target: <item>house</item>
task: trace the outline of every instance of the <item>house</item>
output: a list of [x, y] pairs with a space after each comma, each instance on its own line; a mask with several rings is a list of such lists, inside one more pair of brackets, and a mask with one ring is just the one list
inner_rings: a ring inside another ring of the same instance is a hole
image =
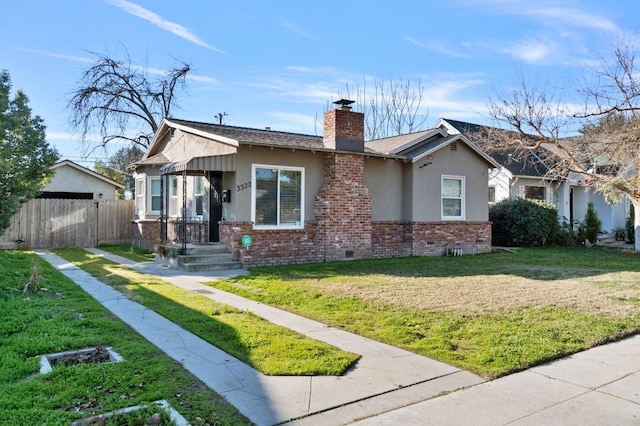
[[115, 200], [117, 190], [123, 190], [125, 186], [104, 176], [103, 176], [70, 160], [64, 160], [55, 164], [52, 168], [56, 173], [51, 180], [43, 189], [38, 198], [75, 199], [102, 200]]
[[[548, 173], [548, 169], [540, 158], [534, 152], [523, 155], [513, 154], [507, 150], [490, 151], [491, 155], [501, 166], [490, 171], [488, 192], [490, 203], [517, 197], [529, 199], [543, 200], [555, 205], [558, 210], [559, 221], [567, 220], [571, 223], [582, 221], [586, 213], [588, 203], [593, 202], [604, 232], [612, 232], [618, 228], [624, 228], [629, 209], [629, 203], [626, 197], [622, 197], [621, 201], [617, 203], [609, 203], [602, 194], [591, 190], [584, 177], [577, 174], [565, 177], [555, 177]], [[435, 128], [444, 128], [450, 134], [468, 134], [481, 131], [485, 126], [449, 119], [440, 119]]]
[[491, 225], [488, 221], [488, 170], [499, 165], [462, 134], [450, 135], [441, 128], [364, 143], [364, 115], [351, 110], [351, 101], [341, 100], [336, 108], [324, 114], [324, 137], [170, 119], [164, 119], [143, 158], [132, 166], [135, 171], [137, 215], [133, 223], [136, 244], [148, 248], [170, 242], [220, 243], [246, 266], [267, 265], [420, 255], [440, 255], [455, 247], [463, 254], [482, 253], [491, 251]]

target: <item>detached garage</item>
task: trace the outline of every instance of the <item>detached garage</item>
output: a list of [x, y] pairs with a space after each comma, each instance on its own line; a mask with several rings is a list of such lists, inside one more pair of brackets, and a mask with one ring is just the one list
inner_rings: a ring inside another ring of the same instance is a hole
[[117, 191], [125, 189], [123, 185], [69, 160], [65, 160], [55, 164], [52, 168], [55, 172], [55, 176], [52, 179], [44, 188], [42, 194], [36, 198], [49, 199], [73, 199], [96, 200], [115, 200]]

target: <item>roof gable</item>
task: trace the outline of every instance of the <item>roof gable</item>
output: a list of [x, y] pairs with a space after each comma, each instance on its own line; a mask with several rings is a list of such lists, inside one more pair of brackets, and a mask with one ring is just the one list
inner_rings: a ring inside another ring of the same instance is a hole
[[[544, 177], [548, 172], [548, 168], [536, 152], [518, 153], [516, 149], [512, 150], [506, 148], [498, 150], [491, 150], [489, 155], [494, 158], [497, 163], [506, 169], [515, 176], [524, 177]], [[472, 133], [482, 133], [484, 129], [491, 128], [487, 126], [455, 120], [441, 118], [438, 122], [437, 127], [447, 129], [448, 132], [458, 133], [462, 135]], [[501, 130], [505, 132], [510, 132], [507, 130]]]
[[113, 180], [93, 171], [78, 164], [70, 160], [63, 160], [53, 165], [52, 168], [54, 170], [64, 167], [70, 167], [79, 171], [93, 178], [101, 180], [109, 184], [114, 186], [118, 189], [124, 189], [125, 186]]
[[415, 162], [455, 142], [460, 141], [469, 147], [492, 167], [499, 167], [498, 163], [462, 134], [451, 134], [442, 128], [434, 128], [429, 130], [366, 142], [370, 148], [375, 148], [383, 153], [397, 155], [405, 157], [408, 161]]

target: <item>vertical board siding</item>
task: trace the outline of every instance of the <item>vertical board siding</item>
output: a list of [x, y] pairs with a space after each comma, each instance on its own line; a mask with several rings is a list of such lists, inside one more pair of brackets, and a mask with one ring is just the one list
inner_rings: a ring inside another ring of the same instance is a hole
[[[0, 238], [0, 248], [27, 248], [31, 249], [46, 248], [81, 247], [94, 247], [101, 243], [118, 244], [127, 244], [132, 242], [132, 236], [130, 222], [134, 216], [134, 200], [99, 201], [87, 200], [45, 199], [33, 199], [23, 205], [19, 213], [14, 216], [9, 227]], [[18, 245], [14, 242], [18, 240], [25, 241]]]

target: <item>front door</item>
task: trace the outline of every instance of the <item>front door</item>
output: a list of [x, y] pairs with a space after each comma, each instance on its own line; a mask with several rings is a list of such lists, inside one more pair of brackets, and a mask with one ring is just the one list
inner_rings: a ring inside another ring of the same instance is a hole
[[222, 172], [212, 171], [209, 174], [209, 180], [210, 184], [209, 197], [210, 204], [209, 209], [209, 242], [219, 242], [219, 223], [222, 219], [222, 197], [223, 193], [222, 184]]

